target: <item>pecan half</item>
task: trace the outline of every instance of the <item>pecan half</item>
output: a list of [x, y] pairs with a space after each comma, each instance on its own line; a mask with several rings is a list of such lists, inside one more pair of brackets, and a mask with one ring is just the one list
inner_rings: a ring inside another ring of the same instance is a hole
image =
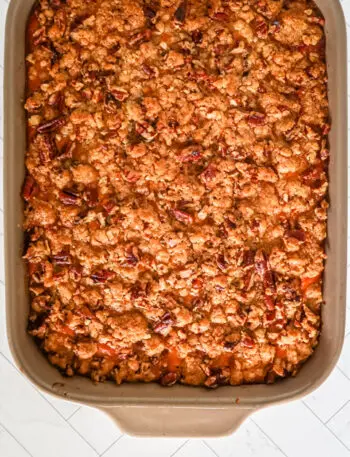
[[39, 189], [38, 185], [32, 176], [28, 175], [25, 179], [22, 190], [22, 196], [25, 201], [29, 201], [33, 196], [37, 195]]
[[68, 205], [77, 205], [80, 200], [79, 196], [73, 191], [71, 190], [65, 189], [59, 192], [59, 199], [63, 204]]
[[44, 133], [51, 132], [55, 131], [64, 125], [66, 122], [65, 118], [61, 117], [56, 118], [49, 121], [45, 122], [38, 126], [37, 131], [39, 133]]
[[49, 134], [39, 134], [36, 139], [36, 143], [38, 146], [39, 157], [42, 164], [48, 163], [56, 156], [57, 152], [56, 146], [53, 140]]

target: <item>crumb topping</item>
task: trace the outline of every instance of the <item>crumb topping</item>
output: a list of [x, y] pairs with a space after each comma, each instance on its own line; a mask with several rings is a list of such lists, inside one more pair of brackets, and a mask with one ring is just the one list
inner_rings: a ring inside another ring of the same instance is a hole
[[178, 383], [209, 386], [269, 382], [295, 373], [312, 353], [319, 338], [327, 214], [328, 110], [323, 19], [313, 2], [306, 0], [39, 0], [30, 16], [27, 29], [27, 121], [28, 145], [25, 161], [27, 173], [23, 187], [25, 247], [31, 302], [29, 330], [51, 362], [67, 375], [81, 374], [95, 381], [157, 381], [164, 385]]

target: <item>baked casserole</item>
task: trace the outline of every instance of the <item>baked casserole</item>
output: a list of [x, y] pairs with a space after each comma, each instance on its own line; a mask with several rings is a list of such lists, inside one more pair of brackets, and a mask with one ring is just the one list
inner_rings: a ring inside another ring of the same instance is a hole
[[31, 13], [27, 28], [27, 127], [26, 178], [23, 186], [25, 247], [31, 305], [28, 328], [49, 360], [67, 376], [84, 375], [96, 382], [108, 379], [118, 383], [157, 381], [167, 386], [177, 383], [209, 387], [268, 382], [295, 374], [316, 348], [320, 332], [327, 210], [328, 133], [329, 129], [323, 17], [310, 0], [143, 0], [40, 0]]

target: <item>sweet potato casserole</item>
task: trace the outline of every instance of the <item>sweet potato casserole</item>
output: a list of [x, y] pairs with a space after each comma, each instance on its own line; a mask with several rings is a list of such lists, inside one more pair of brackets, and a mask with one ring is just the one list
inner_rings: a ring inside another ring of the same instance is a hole
[[318, 344], [327, 217], [328, 110], [323, 17], [310, 0], [42, 0], [32, 10], [27, 29], [27, 90], [26, 99], [28, 143], [23, 198], [25, 202], [25, 248], [31, 304], [28, 328], [51, 363], [67, 375], [81, 374], [96, 381], [157, 381], [164, 385], [179, 383], [212, 387], [225, 384], [260, 383], [295, 374]]

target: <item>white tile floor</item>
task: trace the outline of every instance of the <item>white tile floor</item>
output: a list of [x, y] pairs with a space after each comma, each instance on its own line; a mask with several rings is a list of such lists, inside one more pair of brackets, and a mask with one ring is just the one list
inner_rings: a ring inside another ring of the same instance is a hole
[[[257, 413], [243, 424], [234, 435], [226, 438], [202, 440], [168, 439], [139, 439], [125, 436], [102, 412], [51, 398], [37, 391], [18, 371], [13, 364], [5, 333], [3, 241], [2, 170], [3, 161], [2, 134], [3, 37], [5, 17], [8, 4], [6, 0], [0, 0], [0, 171], [1, 175], [0, 190], [0, 457], [75, 457], [79, 456], [92, 457], [99, 455], [106, 457], [168, 457], [172, 456], [183, 457], [307, 457], [316, 455], [320, 457], [350, 457], [350, 318], [347, 324], [347, 335], [342, 355], [337, 368], [323, 386], [317, 391], [303, 400], [287, 405], [271, 408]], [[350, 0], [342, 0], [348, 26], [348, 41], [350, 45]], [[350, 264], [347, 274], [350, 282]], [[350, 302], [348, 292], [348, 307]]]

